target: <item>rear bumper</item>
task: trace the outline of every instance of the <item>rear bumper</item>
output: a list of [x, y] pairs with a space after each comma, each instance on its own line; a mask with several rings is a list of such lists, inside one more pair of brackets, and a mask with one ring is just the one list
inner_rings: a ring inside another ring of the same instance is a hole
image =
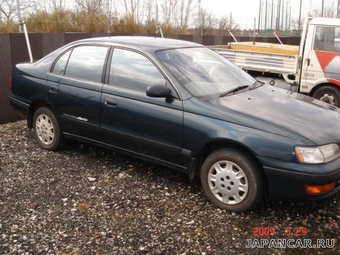
[[27, 119], [28, 114], [30, 105], [30, 102], [11, 93], [8, 96], [9, 101], [11, 106], [23, 117]]
[[[299, 200], [310, 200], [323, 199], [331, 196], [340, 191], [340, 158], [327, 163], [315, 165], [308, 164], [292, 163], [277, 161], [270, 159], [261, 159], [268, 183], [269, 193], [270, 197], [275, 198], [291, 198]], [[310, 194], [305, 191], [304, 185], [323, 185], [336, 182], [335, 188], [328, 192], [317, 195]]]

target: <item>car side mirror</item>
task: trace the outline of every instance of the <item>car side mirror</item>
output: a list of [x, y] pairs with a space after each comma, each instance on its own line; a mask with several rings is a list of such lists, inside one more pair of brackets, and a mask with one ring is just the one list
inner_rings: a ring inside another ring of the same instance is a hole
[[166, 98], [173, 97], [172, 94], [171, 90], [167, 87], [163, 85], [156, 85], [152, 86], [149, 86], [146, 91], [146, 95], [150, 97], [162, 98]]

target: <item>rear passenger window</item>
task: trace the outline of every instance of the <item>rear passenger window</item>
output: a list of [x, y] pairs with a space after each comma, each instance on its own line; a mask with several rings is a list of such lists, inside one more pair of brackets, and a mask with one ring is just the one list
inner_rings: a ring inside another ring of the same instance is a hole
[[59, 74], [64, 75], [68, 59], [70, 55], [71, 51], [69, 51], [67, 52], [59, 58], [59, 59], [55, 64], [52, 72], [56, 74]]
[[160, 72], [151, 61], [144, 56], [138, 53], [131, 51], [119, 49], [115, 49], [112, 58], [109, 81], [109, 85], [110, 84], [130, 89], [145, 92], [148, 86], [153, 85], [165, 85], [165, 79]]
[[[93, 46], [81, 46], [73, 49], [67, 65], [65, 75], [73, 77], [97, 82], [101, 82], [104, 64], [107, 56], [108, 51], [109, 47]], [[58, 61], [62, 61], [63, 56], [62, 58]]]

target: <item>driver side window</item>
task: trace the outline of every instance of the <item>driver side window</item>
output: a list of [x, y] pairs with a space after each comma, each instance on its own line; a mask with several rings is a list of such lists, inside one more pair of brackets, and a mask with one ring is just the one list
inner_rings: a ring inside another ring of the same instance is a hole
[[149, 59], [139, 53], [127, 50], [119, 49], [115, 49], [112, 58], [111, 63], [109, 80], [109, 84], [129, 89], [138, 91], [145, 92], [148, 86], [157, 85], [165, 85], [165, 79], [158, 69], [154, 65]]

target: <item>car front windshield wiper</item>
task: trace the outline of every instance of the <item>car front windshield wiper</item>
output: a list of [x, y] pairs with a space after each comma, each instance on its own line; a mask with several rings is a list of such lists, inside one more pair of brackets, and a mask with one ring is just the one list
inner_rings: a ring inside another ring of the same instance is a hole
[[228, 96], [227, 95], [236, 93], [237, 92], [248, 88], [250, 86], [246, 85], [242, 85], [240, 86], [239, 86], [228, 91], [222, 93], [221, 92], [220, 97]]
[[251, 90], [261, 86], [265, 84], [266, 83], [258, 80], [256, 80], [254, 84], [250, 86], [249, 90], [250, 89]]

